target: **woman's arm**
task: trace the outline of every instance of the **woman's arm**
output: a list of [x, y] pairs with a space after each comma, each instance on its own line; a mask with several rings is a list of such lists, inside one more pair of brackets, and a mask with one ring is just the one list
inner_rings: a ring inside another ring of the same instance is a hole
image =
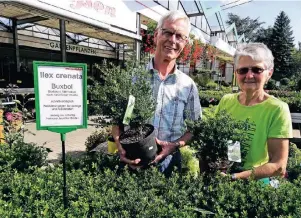
[[251, 177], [254, 178], [259, 179], [274, 176], [284, 176], [286, 171], [286, 167], [288, 158], [289, 146], [289, 140], [287, 139], [275, 138], [270, 138], [267, 142], [268, 146], [269, 162], [252, 170], [249, 170], [238, 173], [235, 173], [234, 177], [237, 179], [246, 179]]

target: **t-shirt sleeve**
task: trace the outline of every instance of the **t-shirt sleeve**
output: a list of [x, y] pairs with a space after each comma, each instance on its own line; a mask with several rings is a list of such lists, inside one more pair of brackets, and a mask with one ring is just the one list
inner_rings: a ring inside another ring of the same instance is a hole
[[215, 114], [217, 114], [217, 113], [225, 108], [225, 104], [224, 106], [225, 102], [225, 99], [229, 96], [226, 95], [222, 97], [220, 101], [215, 110]]
[[277, 110], [272, 118], [271, 124], [268, 133], [268, 138], [292, 138], [292, 124], [291, 117], [288, 105], [285, 103], [283, 103]]

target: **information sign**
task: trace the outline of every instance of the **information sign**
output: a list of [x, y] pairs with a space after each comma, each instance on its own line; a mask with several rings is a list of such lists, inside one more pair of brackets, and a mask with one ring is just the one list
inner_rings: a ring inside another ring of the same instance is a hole
[[36, 106], [36, 121], [38, 130], [48, 130], [60, 133], [65, 133], [80, 128], [87, 128], [87, 89], [86, 80], [87, 68], [86, 64], [55, 62], [42, 62], [34, 61], [34, 74]]

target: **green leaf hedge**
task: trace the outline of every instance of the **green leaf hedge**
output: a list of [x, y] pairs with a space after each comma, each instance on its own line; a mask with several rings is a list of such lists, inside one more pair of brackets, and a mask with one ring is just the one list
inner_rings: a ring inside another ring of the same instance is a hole
[[134, 173], [130, 173], [127, 169], [121, 170], [116, 166], [117, 160], [111, 157], [100, 154], [94, 154], [92, 158], [85, 157], [83, 164], [74, 169], [73, 160], [69, 159], [67, 177], [69, 208], [65, 211], [63, 207], [62, 194], [62, 169], [60, 165], [50, 168], [43, 169], [37, 168], [30, 173], [26, 173], [9, 170], [0, 173], [0, 211], [1, 217], [65, 217], [66, 213], [70, 217], [139, 217], [143, 218], [150, 217], [225, 217], [298, 217], [301, 213], [301, 177], [291, 182], [281, 180], [280, 187], [276, 189], [255, 181], [239, 181], [231, 182], [229, 178], [217, 175], [213, 177], [181, 175], [175, 174], [170, 178], [166, 178], [154, 168]]

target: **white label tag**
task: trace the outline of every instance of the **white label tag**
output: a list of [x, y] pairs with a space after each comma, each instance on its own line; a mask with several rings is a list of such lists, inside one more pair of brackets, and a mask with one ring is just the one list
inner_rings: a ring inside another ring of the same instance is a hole
[[241, 157], [240, 142], [236, 141], [234, 144], [232, 141], [228, 141], [228, 159], [229, 161], [238, 162], [240, 163], [241, 161]]
[[132, 94], [131, 96], [130, 94], [129, 99], [126, 111], [124, 116], [123, 123], [123, 124], [128, 125], [129, 125], [130, 120], [131, 118], [135, 103], [135, 98]]

